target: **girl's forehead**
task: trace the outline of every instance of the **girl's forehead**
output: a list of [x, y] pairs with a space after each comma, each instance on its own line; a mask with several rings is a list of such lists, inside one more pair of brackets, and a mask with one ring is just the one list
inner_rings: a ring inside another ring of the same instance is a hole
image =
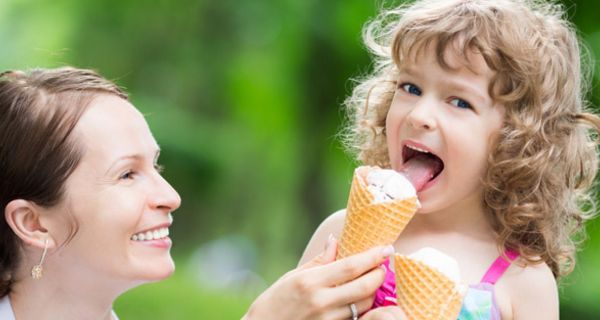
[[477, 75], [488, 75], [493, 73], [487, 63], [485, 58], [480, 51], [473, 47], [466, 47], [462, 48], [457, 45], [441, 45], [437, 42], [430, 42], [417, 47], [409, 48], [403, 58], [401, 58], [397, 67], [401, 71], [405, 71], [415, 66], [426, 64], [435, 63], [447, 70], [454, 71], [466, 69]]

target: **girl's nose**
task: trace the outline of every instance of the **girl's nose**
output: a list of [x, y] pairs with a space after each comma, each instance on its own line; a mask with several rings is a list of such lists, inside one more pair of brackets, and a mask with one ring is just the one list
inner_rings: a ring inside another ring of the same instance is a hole
[[416, 104], [410, 112], [408, 113], [407, 118], [408, 122], [412, 128], [419, 130], [424, 130], [429, 131], [434, 129], [438, 126], [436, 125], [435, 110], [435, 103], [432, 99], [428, 99], [423, 96]]

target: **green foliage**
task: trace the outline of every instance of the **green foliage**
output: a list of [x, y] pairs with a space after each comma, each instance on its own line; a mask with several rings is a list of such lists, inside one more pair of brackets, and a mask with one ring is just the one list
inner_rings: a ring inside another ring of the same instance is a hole
[[[353, 163], [344, 153], [336, 136], [345, 117], [340, 104], [350, 91], [352, 78], [368, 70], [371, 62], [360, 41], [361, 26], [377, 12], [377, 1], [351, 0], [340, 1], [292, 0], [189, 0], [169, 1], [113, 0], [91, 1], [67, 0], [5, 0], [0, 2], [0, 69], [21, 69], [38, 66], [52, 67], [66, 64], [93, 68], [122, 85], [131, 93], [133, 103], [144, 112], [163, 150], [161, 160], [166, 167], [165, 176], [181, 194], [184, 205], [176, 212], [173, 232], [176, 256], [187, 257], [201, 244], [232, 234], [246, 236], [257, 248], [258, 272], [270, 282], [294, 266], [314, 229], [330, 213], [345, 205]], [[115, 304], [123, 319], [236, 319], [251, 300], [230, 293], [198, 288], [178, 274], [168, 281], [144, 286], [125, 294]], [[599, 313], [600, 275], [596, 271], [600, 266], [600, 229], [597, 221], [589, 227], [590, 240], [582, 252], [575, 273], [564, 282], [566, 288], [561, 292], [563, 319], [575, 319]], [[590, 1], [570, 1], [570, 14], [595, 55], [600, 54], [600, 23], [596, 17], [600, 4]], [[592, 101], [598, 104], [599, 91], [595, 89]]]
[[156, 283], [147, 284], [127, 292], [118, 299], [114, 306], [114, 310], [121, 319], [240, 319], [245, 313], [252, 299], [248, 296], [242, 294], [203, 288], [180, 273], [176, 274], [167, 280]]

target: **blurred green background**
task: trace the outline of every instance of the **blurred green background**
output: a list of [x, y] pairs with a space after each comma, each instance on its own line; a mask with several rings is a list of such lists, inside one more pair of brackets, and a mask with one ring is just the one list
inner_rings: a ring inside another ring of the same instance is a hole
[[[166, 166], [165, 177], [179, 190], [184, 203], [176, 213], [172, 235], [178, 270], [172, 278], [160, 283], [144, 285], [125, 294], [116, 302], [115, 309], [122, 319], [235, 319], [240, 317], [256, 295], [286, 271], [294, 267], [316, 226], [329, 214], [345, 205], [352, 169], [356, 164], [343, 150], [336, 136], [344, 120], [341, 104], [352, 88], [351, 78], [369, 71], [370, 60], [361, 43], [360, 35], [363, 24], [376, 13], [382, 3], [370, 0], [319, 1], [313, 0], [149, 0], [91, 0], [1, 0], [0, 5], [0, 68], [7, 69], [71, 65], [96, 69], [128, 90], [135, 105], [144, 112], [162, 148], [162, 163]], [[563, 282], [561, 293], [561, 319], [593, 319], [600, 314], [600, 223], [596, 220], [588, 225], [590, 239], [583, 248], [575, 272]], [[596, 56], [600, 56], [600, 1], [568, 1], [569, 14]], [[599, 105], [600, 91], [596, 87], [592, 101]]]

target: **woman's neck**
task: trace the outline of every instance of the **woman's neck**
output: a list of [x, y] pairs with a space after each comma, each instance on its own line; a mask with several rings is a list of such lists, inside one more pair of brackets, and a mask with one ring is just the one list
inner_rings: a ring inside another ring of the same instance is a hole
[[109, 285], [102, 279], [76, 274], [65, 275], [65, 278], [52, 272], [52, 275], [44, 275], [43, 279], [35, 280], [26, 276], [14, 284], [9, 295], [16, 319], [87, 319], [114, 320], [112, 316], [112, 305], [114, 301], [122, 291], [111, 290]]

